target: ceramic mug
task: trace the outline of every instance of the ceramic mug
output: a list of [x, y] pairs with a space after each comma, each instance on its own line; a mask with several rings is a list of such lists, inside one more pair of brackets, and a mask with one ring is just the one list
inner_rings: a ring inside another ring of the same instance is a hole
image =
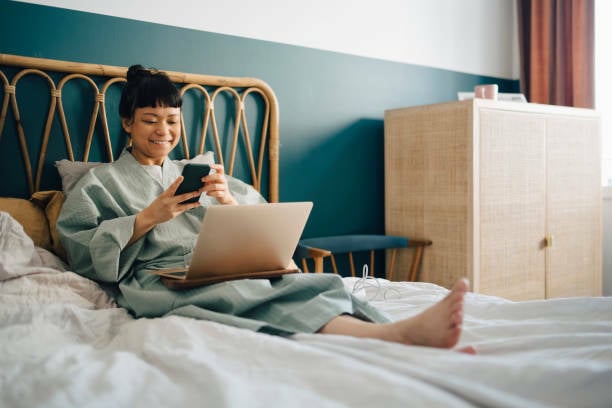
[[487, 84], [485, 85], [479, 85], [475, 86], [474, 91], [474, 98], [490, 99], [497, 100], [498, 94], [498, 84]]

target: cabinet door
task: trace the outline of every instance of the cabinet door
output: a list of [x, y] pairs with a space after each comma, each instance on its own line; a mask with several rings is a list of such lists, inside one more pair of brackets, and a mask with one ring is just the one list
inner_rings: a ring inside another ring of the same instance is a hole
[[[387, 234], [429, 239], [435, 243], [426, 249], [422, 262], [419, 280], [438, 284], [450, 288], [459, 277], [467, 277], [474, 282], [471, 251], [473, 244], [469, 221], [472, 199], [468, 192], [472, 190], [471, 170], [472, 164], [472, 113], [471, 100], [455, 104], [451, 103], [397, 110], [385, 115], [385, 222]], [[411, 249], [399, 251], [396, 266], [398, 273], [408, 273], [413, 257]]]
[[480, 227], [477, 251], [475, 257], [479, 263], [478, 292], [518, 300], [545, 298], [545, 252], [542, 245], [545, 234], [546, 178], [546, 121], [543, 115], [483, 108], [479, 110], [479, 169], [474, 173], [479, 175], [478, 191], [474, 191], [480, 208], [474, 212], [480, 216], [475, 220], [475, 228]]
[[547, 120], [547, 159], [548, 163], [547, 186], [548, 195], [547, 210], [547, 226], [549, 234], [552, 238], [552, 244], [547, 250], [547, 297], [584, 296], [601, 295], [601, 161], [599, 127], [598, 118], [563, 115], [551, 115]]

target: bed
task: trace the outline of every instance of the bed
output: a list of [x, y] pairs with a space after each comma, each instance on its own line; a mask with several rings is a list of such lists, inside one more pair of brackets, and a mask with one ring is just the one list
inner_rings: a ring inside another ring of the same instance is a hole
[[[112, 122], [126, 68], [1, 54], [0, 58], [1, 104], [0, 137], [0, 407], [178, 406], [243, 407], [368, 407], [433, 406], [456, 407], [612, 407], [612, 297], [597, 297], [518, 302], [472, 293], [467, 294], [464, 330], [457, 347], [474, 346], [478, 355], [333, 335], [301, 334], [285, 338], [177, 316], [136, 319], [118, 305], [97, 283], [70, 271], [53, 225], [71, 182], [96, 162], [114, 160], [126, 141], [118, 138], [120, 122]], [[169, 72], [187, 97], [182, 122], [184, 138], [174, 159], [191, 160], [213, 153], [233, 177], [243, 181], [271, 201], [279, 201], [279, 105], [271, 88], [262, 80]], [[416, 314], [443, 297], [448, 289], [425, 282], [402, 282], [344, 277], [346, 289], [370, 300], [395, 320]]]

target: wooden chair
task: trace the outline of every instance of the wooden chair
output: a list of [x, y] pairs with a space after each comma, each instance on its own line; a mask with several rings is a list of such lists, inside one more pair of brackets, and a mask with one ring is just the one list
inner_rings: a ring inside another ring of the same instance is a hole
[[414, 240], [399, 236], [367, 234], [355, 235], [355, 234], [301, 239], [296, 249], [294, 257], [301, 264], [303, 272], [310, 272], [307, 259], [312, 259], [314, 264], [314, 272], [318, 273], [323, 272], [324, 258], [330, 257], [333, 272], [338, 274], [338, 270], [335, 255], [342, 254], [347, 254], [350, 265], [351, 276], [356, 277], [354, 254], [358, 252], [369, 252], [370, 256], [369, 265], [369, 276], [375, 276], [375, 257], [376, 251], [385, 250], [391, 250], [390, 262], [385, 275], [387, 279], [393, 280], [397, 250], [403, 248], [415, 248], [412, 263], [407, 280], [412, 281], [416, 280], [424, 248], [432, 244], [431, 240]]

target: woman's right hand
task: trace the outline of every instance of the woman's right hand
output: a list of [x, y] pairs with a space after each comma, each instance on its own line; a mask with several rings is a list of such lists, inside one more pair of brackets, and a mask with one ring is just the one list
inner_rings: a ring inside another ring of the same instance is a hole
[[183, 180], [183, 176], [179, 176], [174, 182], [147, 207], [137, 214], [134, 227], [134, 231], [128, 245], [139, 239], [158, 224], [168, 221], [172, 219], [186, 211], [200, 206], [200, 202], [190, 203], [182, 203], [186, 200], [196, 197], [200, 195], [198, 191], [175, 195], [176, 191]]

